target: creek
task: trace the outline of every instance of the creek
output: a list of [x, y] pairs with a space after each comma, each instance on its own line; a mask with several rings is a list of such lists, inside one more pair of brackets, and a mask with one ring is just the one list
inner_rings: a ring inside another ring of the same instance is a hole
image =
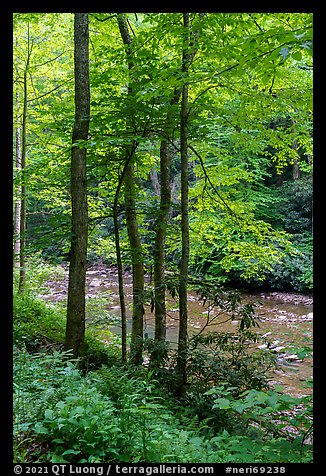
[[[253, 329], [261, 334], [267, 336], [281, 366], [271, 374], [272, 384], [282, 384], [286, 392], [297, 396], [311, 394], [311, 388], [307, 387], [306, 381], [312, 377], [312, 355], [305, 356], [305, 349], [312, 347], [313, 331], [313, 301], [311, 296], [285, 292], [258, 292], [243, 294], [244, 302], [251, 302], [256, 303], [256, 312], [259, 316], [259, 327]], [[121, 333], [119, 322], [120, 312], [117, 273], [115, 269], [103, 266], [93, 266], [87, 270], [87, 302], [93, 301], [102, 296], [102, 301], [106, 312], [111, 318], [110, 331], [117, 334]], [[189, 292], [188, 299], [188, 328], [189, 336], [199, 332], [206, 322], [208, 309], [199, 301], [196, 292]], [[168, 296], [167, 301], [167, 340], [172, 346], [176, 346], [178, 336], [178, 300]], [[63, 279], [49, 280], [46, 284], [48, 291], [40, 297], [50, 302], [66, 300], [68, 284], [68, 272], [65, 267], [65, 274]], [[129, 272], [124, 274], [124, 286], [127, 309], [127, 332], [131, 331], [132, 276]], [[238, 322], [227, 320], [225, 315], [221, 314], [207, 330], [219, 330], [223, 332], [234, 332]], [[154, 312], [151, 312], [150, 305], [145, 305], [144, 331], [149, 337], [153, 337], [154, 327]], [[87, 325], [92, 325], [93, 315], [90, 307], [87, 316]], [[300, 354], [297, 349], [304, 350]]]

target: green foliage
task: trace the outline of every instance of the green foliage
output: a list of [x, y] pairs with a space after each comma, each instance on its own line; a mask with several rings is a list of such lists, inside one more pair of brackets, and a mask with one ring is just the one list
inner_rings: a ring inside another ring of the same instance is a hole
[[[271, 353], [256, 350], [256, 344], [264, 340], [249, 330], [246, 330], [235, 333], [211, 332], [204, 336], [200, 336], [191, 344], [191, 351], [189, 359], [189, 381], [193, 386], [196, 382], [202, 384], [203, 386], [223, 381], [238, 388], [238, 392], [251, 388], [261, 389], [267, 386], [267, 379], [266, 375], [267, 371], [275, 366], [275, 356]], [[202, 373], [206, 362], [206, 369], [205, 374]]]
[[[212, 422], [208, 419], [201, 424], [189, 415], [188, 408], [162, 396], [162, 388], [145, 369], [138, 375], [132, 375], [132, 370], [116, 366], [89, 373], [87, 377], [83, 377], [68, 353], [30, 354], [23, 350], [14, 350], [14, 442], [16, 462], [80, 463], [85, 462], [190, 462], [194, 463], [225, 462], [311, 462], [311, 449], [308, 440], [309, 431], [305, 431], [311, 417], [309, 398], [296, 399], [282, 394], [280, 389], [263, 391], [249, 390], [235, 397], [234, 388], [225, 383], [207, 391], [207, 396], [212, 399], [212, 406], [227, 418], [230, 412], [244, 421], [241, 432], [237, 434], [221, 429], [212, 433]], [[289, 424], [301, 433], [293, 435], [285, 433]], [[298, 405], [305, 405], [303, 411], [290, 413]], [[251, 421], [259, 420], [259, 425], [250, 429]]]
[[[216, 307], [230, 313], [232, 319], [243, 319], [244, 324], [237, 333], [213, 333], [199, 336], [192, 341], [187, 365], [188, 385], [186, 397], [181, 406], [166, 391], [167, 387], [173, 388], [173, 359], [162, 363], [161, 369], [141, 370], [123, 368], [120, 363], [120, 349], [113, 344], [105, 345], [98, 340], [99, 335], [88, 331], [83, 362], [79, 362], [87, 376], [83, 377], [67, 353], [42, 353], [30, 355], [24, 349], [25, 338], [18, 339], [19, 349], [14, 353], [15, 427], [14, 449], [16, 461], [87, 462], [119, 461], [134, 462], [307, 462], [311, 460], [309, 438], [311, 414], [310, 398], [297, 399], [281, 394], [280, 389], [261, 391], [267, 387], [266, 370], [274, 366], [274, 356], [255, 350], [257, 339], [249, 328], [255, 324], [253, 309], [239, 306], [240, 300], [237, 294], [214, 293], [202, 288], [202, 299], [213, 301]], [[43, 302], [26, 294], [18, 297], [16, 315], [17, 321], [25, 319], [26, 313], [39, 325], [48, 325], [55, 316], [52, 312], [46, 314], [46, 307]], [[300, 355], [309, 351], [302, 347]], [[30, 344], [32, 351], [39, 347]], [[299, 436], [293, 428], [300, 431]]]
[[[17, 378], [17, 395], [16, 404], [17, 432], [27, 431], [31, 434], [46, 447], [51, 442], [53, 447], [45, 454], [39, 454], [39, 461], [62, 462], [74, 461], [85, 462], [94, 462], [101, 461], [105, 448], [107, 453], [114, 455], [115, 451], [115, 441], [119, 436], [113, 420], [114, 409], [109, 400], [87, 384], [71, 360], [65, 362], [65, 354], [44, 355], [40, 354], [33, 357], [21, 353], [16, 360], [17, 374], [25, 378]], [[38, 401], [35, 406], [33, 400], [36, 391], [38, 395]], [[82, 458], [87, 454], [87, 459]], [[23, 419], [28, 417], [27, 422]]]
[[222, 453], [224, 458], [222, 462], [237, 463], [240, 461], [244, 463], [293, 463], [297, 462], [304, 463], [312, 463], [312, 451], [310, 445], [306, 445], [302, 446], [300, 441], [289, 441], [285, 438], [276, 438], [270, 436], [264, 440], [258, 441], [250, 437], [244, 435], [232, 436], [225, 431], [221, 436], [215, 437], [211, 440], [213, 448], [218, 445], [219, 449], [218, 452]]
[[313, 265], [312, 220], [312, 178], [310, 174], [298, 180], [285, 183], [280, 192], [282, 199], [279, 205], [278, 210], [281, 215], [281, 221], [283, 228], [292, 234], [291, 240], [296, 250], [296, 253], [284, 256], [282, 262], [273, 266], [272, 272], [267, 275], [268, 281], [273, 288], [278, 289], [289, 289], [301, 292], [311, 292], [313, 289]]
[[56, 444], [54, 450], [47, 455], [51, 462], [102, 462], [105, 455], [108, 460], [116, 457], [117, 453], [116, 448], [120, 437], [121, 431], [114, 420], [114, 409], [109, 400], [97, 393], [96, 389], [83, 385], [78, 385], [78, 394], [71, 393], [56, 403], [53, 408], [45, 410], [42, 423], [35, 423], [34, 432], [46, 440], [50, 435], [51, 441]]
[[280, 264], [274, 266], [271, 272], [267, 274], [266, 279], [269, 286], [273, 289], [287, 290], [286, 289], [302, 292], [312, 292], [313, 288], [313, 258], [311, 253], [300, 252], [301, 245], [297, 244], [298, 252], [295, 256], [290, 257], [286, 256]]
[[[191, 248], [190, 267], [193, 275], [211, 277], [219, 284], [262, 286], [303, 291], [312, 290], [311, 194], [312, 134], [312, 15], [308, 13], [227, 13], [189, 14], [197, 45], [196, 60], [191, 64], [187, 78], [179, 72], [184, 39], [181, 13], [154, 13], [126, 14], [132, 35], [134, 68], [128, 70], [125, 51], [116, 20], [101, 14], [90, 14], [90, 69], [91, 97], [90, 140], [82, 144], [87, 150], [89, 233], [88, 260], [115, 265], [112, 214], [114, 196], [124, 164], [126, 149], [131, 141], [138, 141], [135, 156], [136, 210], [142, 236], [145, 263], [152, 266], [158, 195], [150, 171], [158, 169], [160, 144], [164, 133], [164, 118], [170, 115], [175, 153], [171, 163], [172, 203], [166, 243], [166, 263], [177, 270], [180, 258], [180, 167], [178, 154], [179, 106], [170, 104], [174, 91], [187, 81], [189, 85], [190, 231]], [[87, 311], [96, 314], [97, 330], [87, 329], [83, 358], [78, 362], [79, 370], [67, 353], [35, 354], [37, 350], [60, 348], [64, 340], [65, 302], [48, 305], [35, 296], [48, 292], [44, 282], [62, 278], [62, 270], [41, 260], [42, 255], [53, 262], [67, 256], [70, 234], [69, 166], [71, 150], [71, 134], [74, 114], [72, 88], [73, 70], [73, 14], [26, 14], [15, 13], [14, 18], [14, 127], [22, 128], [23, 78], [27, 77], [26, 169], [14, 169], [15, 202], [20, 199], [20, 185], [27, 185], [27, 245], [33, 256], [27, 263], [27, 293], [14, 295], [15, 385], [15, 459], [20, 462], [195, 462], [311, 462], [309, 425], [311, 417], [309, 399], [295, 400], [276, 389], [268, 389], [266, 371], [274, 366], [274, 355], [257, 350], [258, 337], [249, 329], [259, 324], [251, 306], [241, 306], [236, 295], [225, 297], [211, 285], [210, 294], [205, 289], [201, 297], [212, 302], [207, 323], [223, 311], [240, 324], [235, 333], [202, 333], [191, 340], [187, 364], [188, 385], [183, 400], [177, 402], [167, 390], [174, 389], [174, 357], [166, 344], [158, 346], [146, 338], [145, 349], [160, 357], [146, 369], [121, 367], [119, 343], [108, 332], [98, 328], [109, 323], [103, 310], [107, 297], [87, 301]], [[123, 263], [131, 264], [122, 193], [118, 207]], [[178, 283], [172, 276], [167, 285], [173, 296], [177, 295]], [[298, 167], [302, 179], [293, 181], [294, 166]], [[303, 346], [297, 353], [303, 358], [309, 351]]]
[[310, 233], [312, 226], [312, 209], [313, 203], [312, 199], [313, 189], [312, 178], [311, 173], [298, 180], [285, 182], [279, 193], [282, 193], [282, 201], [279, 207], [283, 217], [283, 225], [286, 230], [291, 233], [296, 234]]
[[97, 332], [91, 328], [86, 330], [85, 342], [84, 343], [83, 354], [79, 364], [81, 369], [85, 370], [87, 372], [96, 369], [100, 368], [102, 365], [106, 365], [110, 366], [118, 362], [121, 358], [121, 351], [119, 346], [111, 343], [101, 341]]
[[109, 265], [116, 265], [116, 254], [115, 245], [113, 240], [111, 236], [105, 237], [99, 236], [104, 233], [102, 232], [101, 227], [97, 227], [96, 234], [94, 232], [92, 238], [90, 245], [88, 249], [88, 258], [90, 262], [102, 262]]
[[[35, 439], [31, 434], [31, 430], [38, 420], [43, 417], [44, 409], [49, 405], [53, 405], [65, 391], [65, 385], [72, 385], [72, 381], [78, 378], [78, 372], [73, 371], [73, 365], [67, 363], [67, 368], [63, 370], [64, 366], [63, 359], [69, 357], [69, 353], [63, 354], [55, 352], [51, 355], [44, 353], [30, 355], [23, 349], [14, 348], [14, 365], [13, 369], [14, 385], [14, 446], [16, 453], [16, 461], [23, 462], [30, 458], [30, 454], [29, 446]], [[36, 459], [42, 450], [42, 446], [37, 446], [34, 449]]]
[[[32, 357], [21, 351], [15, 358], [15, 391], [16, 439], [20, 444], [23, 433], [25, 442], [32, 440], [35, 448], [41, 442], [41, 450], [30, 455], [26, 447], [24, 453], [28, 462], [31, 456], [35, 461], [66, 462], [84, 462], [123, 461], [130, 462], [147, 461], [151, 462], [172, 461], [175, 457], [182, 462], [183, 452], [187, 447], [189, 454], [192, 448], [192, 432], [180, 431], [176, 428], [173, 414], [161, 404], [162, 398], [151, 396], [151, 386], [148, 382], [135, 378], [131, 379], [121, 371], [105, 369], [101, 374], [91, 376], [86, 380], [75, 368], [71, 360], [64, 360], [66, 356], [56, 353], [52, 355], [37, 354]], [[109, 382], [117, 376], [125, 392], [112, 392], [114, 399], [100, 392], [93, 385], [93, 381], [110, 395], [112, 387], [104, 385], [105, 381]], [[34, 392], [38, 393], [37, 405], [33, 405]], [[17, 453], [22, 454], [21, 447], [17, 446]]]
[[33, 294], [25, 292], [23, 295], [18, 293], [14, 295], [13, 308], [14, 321], [13, 322], [13, 337], [15, 344], [21, 348], [26, 346], [27, 349], [34, 350], [38, 349], [42, 345], [46, 345], [52, 343], [63, 344], [65, 332], [65, 317], [62, 312], [45, 304], [41, 299], [35, 297]]
[[144, 349], [150, 356], [150, 367], [154, 372], [155, 376], [161, 381], [165, 380], [168, 388], [168, 384], [169, 374], [171, 377], [170, 368], [171, 364], [170, 359], [171, 354], [170, 351], [170, 343], [162, 340], [158, 341], [145, 335], [144, 344]]
[[[60, 266], [44, 259], [41, 251], [29, 255], [26, 260], [26, 266], [25, 270], [26, 274], [26, 285], [25, 289], [29, 292], [36, 294], [46, 294], [51, 288], [45, 283], [50, 280], [54, 283], [60, 281], [65, 275], [64, 269]], [[14, 287], [18, 279], [18, 269], [14, 269]]]
[[[204, 215], [202, 212], [200, 222], [193, 224], [192, 270], [195, 274], [208, 276], [214, 278], [222, 284], [238, 287], [259, 288], [263, 286], [272, 289], [286, 289], [302, 292], [311, 292], [313, 285], [312, 247], [312, 239], [311, 230], [306, 232], [304, 222], [308, 222], [311, 218], [308, 212], [307, 219], [297, 220], [301, 225], [301, 232], [290, 235], [286, 235], [284, 231], [273, 231], [271, 226], [262, 221], [250, 224], [238, 226], [236, 220], [227, 219], [225, 225], [221, 224], [216, 217], [206, 214], [207, 220], [203, 221]], [[285, 220], [286, 216], [282, 214], [278, 220]], [[283, 210], [278, 203], [278, 214]]]
[[274, 228], [265, 218], [261, 220], [259, 214], [262, 209], [262, 203], [265, 207], [271, 204], [276, 206], [278, 201], [264, 191], [266, 195], [262, 196], [254, 189], [260, 186], [264, 169], [255, 170], [258, 166], [262, 166], [260, 159], [256, 159], [255, 163], [248, 166], [249, 170], [253, 168], [253, 172], [244, 171], [241, 167], [231, 167], [235, 159], [227, 157], [223, 160], [229, 165], [221, 166], [222, 159], [212, 158], [208, 155], [206, 159], [207, 163], [206, 174], [200, 173], [191, 193], [194, 203], [191, 218], [191, 230], [192, 254], [190, 263], [194, 272], [199, 274], [208, 273], [223, 282], [232, 282], [233, 277], [237, 276], [244, 282], [254, 279], [258, 281], [263, 281], [270, 270], [286, 255], [290, 255], [294, 250], [284, 230]]
[[[266, 441], [267, 445], [263, 444], [255, 458], [260, 455], [269, 456], [272, 461], [281, 461], [288, 462], [292, 461], [295, 454], [300, 462], [311, 461], [312, 445], [307, 441], [312, 428], [312, 397], [294, 397], [283, 393], [283, 388], [279, 386], [265, 391], [253, 389], [247, 390], [234, 398], [234, 387], [221, 386], [210, 389], [206, 394], [214, 396], [214, 403], [213, 407], [222, 411], [235, 412], [248, 426], [253, 424], [258, 430], [262, 430], [265, 435], [273, 435], [272, 440]], [[290, 449], [294, 454], [287, 455]]]
[[232, 389], [235, 396], [250, 388], [259, 390], [268, 388], [268, 371], [276, 367], [275, 355], [270, 352], [257, 349], [258, 343], [266, 340], [247, 329], [236, 333], [218, 332], [210, 332], [205, 335], [201, 334], [190, 343], [187, 365], [187, 389], [186, 400], [192, 409], [193, 413], [198, 416], [200, 420], [209, 421], [208, 425], [216, 431], [224, 429], [237, 433], [243, 427], [242, 423], [231, 414], [224, 413], [214, 406], [210, 394], [206, 393], [213, 385], [217, 386], [222, 383]]
[[[282, 229], [292, 232], [310, 219], [306, 207], [312, 190], [298, 182], [284, 196], [280, 187], [273, 191], [266, 184], [272, 175], [282, 174], [297, 162], [302, 174], [310, 174], [312, 150], [311, 101], [312, 79], [312, 14], [243, 14], [211, 13], [201, 16], [193, 13], [190, 20], [198, 35], [196, 61], [189, 70], [190, 132], [189, 156], [193, 163], [190, 180], [191, 264], [194, 272], [207, 272], [222, 282], [258, 283], [278, 266], [288, 249]], [[162, 121], [168, 112], [176, 131], [179, 117], [178, 105], [170, 105], [174, 90], [185, 82], [180, 71], [182, 44], [181, 13], [145, 13], [126, 16], [133, 31], [133, 58], [136, 76], [126, 68], [126, 57], [115, 16], [103, 22], [95, 15], [90, 14], [91, 32], [90, 67], [92, 112], [90, 124], [90, 140], [85, 142], [88, 158], [89, 259], [93, 262], [100, 260], [111, 265], [115, 265], [115, 248], [112, 239], [112, 206], [127, 144], [132, 140], [138, 141], [136, 155], [137, 209], [144, 246], [144, 262], [152, 263], [155, 214], [158, 201], [150, 176], [151, 168], [158, 168]], [[28, 75], [27, 166], [23, 173], [15, 169], [15, 199], [18, 200], [19, 184], [27, 182], [28, 229], [27, 240], [32, 251], [42, 250], [44, 257], [61, 259], [68, 251], [70, 231], [69, 163], [73, 108], [71, 92], [73, 39], [73, 14], [14, 14], [15, 126], [21, 126], [22, 81], [28, 49], [31, 53]], [[174, 218], [167, 241], [169, 262], [178, 265], [180, 242], [177, 226], [179, 222], [179, 203], [177, 142], [172, 165]], [[122, 202], [118, 211], [124, 263], [130, 263]], [[292, 263], [301, 288], [311, 285], [308, 266], [301, 271]], [[133, 94], [127, 94], [126, 82], [132, 86]], [[126, 120], [133, 124], [132, 128], [126, 130]], [[195, 149], [203, 159], [200, 165]]]

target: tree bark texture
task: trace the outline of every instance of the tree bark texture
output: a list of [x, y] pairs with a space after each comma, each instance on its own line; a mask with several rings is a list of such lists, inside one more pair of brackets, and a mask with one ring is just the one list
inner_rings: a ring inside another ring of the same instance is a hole
[[[19, 184], [17, 188], [17, 196], [15, 204], [14, 217], [14, 266], [20, 267], [20, 233], [21, 211], [21, 185]], [[16, 168], [18, 175], [21, 171], [21, 126], [17, 125], [15, 133], [15, 162]]]
[[[294, 181], [300, 179], [300, 171], [298, 159], [294, 159], [292, 173], [292, 177]], [[292, 146], [293, 149], [296, 150], [299, 148], [298, 142], [299, 141], [295, 140]]]
[[131, 252], [132, 261], [133, 283], [133, 305], [132, 328], [130, 355], [131, 360], [134, 364], [138, 365], [142, 363], [143, 333], [143, 325], [144, 307], [143, 303], [144, 297], [144, 268], [141, 241], [138, 226], [136, 212], [134, 170], [133, 164], [128, 164], [125, 176], [125, 204], [127, 229]]
[[188, 342], [187, 330], [188, 316], [187, 298], [188, 278], [189, 246], [189, 228], [188, 205], [188, 164], [187, 141], [188, 84], [185, 84], [182, 89], [182, 98], [180, 130], [181, 170], [181, 226], [182, 248], [180, 265], [179, 286], [179, 325], [178, 348], [177, 367], [176, 365], [178, 385], [181, 390], [186, 382], [186, 374], [185, 376], [187, 354]]
[[[155, 249], [154, 254], [154, 281], [155, 303], [155, 330], [154, 337], [156, 342], [165, 341], [166, 337], [166, 304], [165, 299], [166, 295], [165, 272], [165, 244], [171, 200], [170, 167], [172, 157], [174, 153], [174, 149], [172, 141], [173, 137], [173, 111], [171, 108], [166, 117], [164, 131], [165, 138], [161, 141], [160, 150], [160, 208], [156, 223]], [[169, 103], [172, 107], [178, 103], [181, 93], [181, 89], [175, 89], [173, 97]]]
[[[180, 115], [180, 144], [181, 166], [181, 228], [182, 248], [180, 265], [179, 284], [179, 324], [178, 351], [176, 369], [177, 388], [176, 390], [178, 394], [183, 395], [186, 383], [186, 369], [188, 346], [188, 337], [187, 333], [188, 317], [187, 295], [188, 287], [188, 268], [190, 247], [189, 240], [188, 192], [188, 180], [189, 176], [188, 165], [188, 117], [189, 113], [188, 96], [188, 83], [186, 80], [182, 88], [181, 110]], [[188, 75], [190, 65], [196, 52], [198, 39], [196, 30], [193, 34], [190, 28], [189, 13], [183, 13], [184, 39], [184, 45], [182, 57], [182, 71], [185, 77]]]
[[126, 310], [124, 290], [123, 275], [123, 268], [121, 255], [120, 240], [119, 228], [118, 217], [118, 194], [116, 194], [116, 198], [114, 203], [113, 212], [114, 228], [115, 242], [117, 263], [118, 275], [119, 299], [120, 303], [121, 317], [121, 329], [122, 350], [121, 357], [123, 363], [126, 363], [127, 357], [127, 346], [126, 341], [127, 337], [126, 324]]
[[165, 341], [166, 335], [166, 314], [165, 291], [165, 258], [164, 247], [166, 235], [166, 231], [171, 198], [170, 179], [170, 164], [172, 151], [171, 146], [166, 140], [162, 140], [160, 148], [160, 208], [157, 219], [156, 226], [155, 248], [154, 255], [154, 281], [155, 303], [155, 341]]
[[[143, 303], [144, 297], [144, 267], [141, 241], [138, 226], [136, 210], [135, 194], [134, 157], [135, 150], [138, 142], [134, 141], [128, 148], [126, 156], [127, 165], [125, 169], [124, 187], [126, 218], [126, 223], [131, 252], [133, 280], [133, 304], [132, 331], [130, 349], [130, 360], [133, 364], [138, 365], [142, 364], [143, 335], [143, 327], [144, 307]], [[131, 76], [134, 66], [132, 54], [132, 43], [125, 14], [118, 13], [117, 17], [119, 30], [123, 43], [126, 47], [126, 51], [129, 75]], [[128, 84], [128, 96], [131, 97], [133, 92], [129, 81]], [[133, 119], [131, 116], [130, 120], [132, 125]]]
[[[16, 194], [16, 199], [14, 207], [14, 250], [14, 257], [13, 261], [14, 267], [19, 268], [20, 264], [20, 231], [21, 209], [21, 183], [19, 183], [17, 187]], [[21, 136], [22, 128], [21, 124], [19, 120], [20, 111], [19, 96], [19, 92], [17, 89], [16, 93], [17, 123], [15, 129], [15, 165], [17, 173], [21, 178]], [[18, 67], [16, 65], [16, 73], [18, 78], [19, 74]], [[16, 38], [16, 46], [18, 49], [18, 42]]]
[[124, 168], [119, 179], [118, 185], [115, 194], [113, 209], [114, 231], [117, 263], [118, 273], [118, 278], [119, 296], [121, 315], [121, 326], [122, 330], [121, 334], [122, 344], [122, 353], [121, 355], [123, 364], [127, 362], [127, 324], [126, 309], [124, 289], [123, 274], [123, 268], [121, 255], [120, 240], [119, 226], [118, 217], [118, 211], [119, 197], [122, 185], [124, 181], [127, 167], [129, 163], [128, 159], [125, 164]]
[[66, 333], [66, 349], [72, 349], [74, 357], [82, 356], [85, 331], [85, 294], [88, 224], [87, 194], [86, 159], [86, 146], [75, 143], [80, 140], [86, 141], [88, 136], [90, 109], [89, 62], [89, 38], [88, 13], [74, 13], [74, 57], [75, 79], [75, 119], [72, 137], [71, 176], [72, 231], [69, 276]]
[[23, 102], [22, 121], [21, 144], [21, 164], [22, 180], [21, 187], [20, 210], [20, 218], [19, 237], [20, 241], [19, 258], [19, 265], [20, 269], [19, 280], [19, 293], [24, 292], [26, 277], [26, 260], [25, 256], [26, 238], [26, 208], [27, 204], [26, 195], [27, 191], [26, 186], [26, 179], [24, 174], [26, 167], [26, 147], [27, 141], [26, 137], [27, 131], [28, 96], [27, 80], [31, 54], [31, 50], [29, 30], [29, 25], [28, 23], [27, 32], [28, 43], [26, 63], [23, 78]]

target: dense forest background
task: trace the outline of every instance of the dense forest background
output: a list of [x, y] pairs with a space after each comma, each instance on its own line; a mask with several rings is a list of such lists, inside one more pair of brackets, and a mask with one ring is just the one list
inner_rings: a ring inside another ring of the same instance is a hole
[[[13, 18], [14, 192], [14, 336], [16, 356], [17, 401], [16, 456], [22, 460], [81, 461], [178, 461], [186, 454], [191, 462], [250, 461], [253, 443], [258, 459], [309, 461], [310, 405], [291, 426], [303, 428], [300, 434], [285, 435], [286, 422], [279, 424], [288, 409], [304, 403], [268, 386], [265, 374], [273, 359], [252, 354], [247, 345], [258, 343], [252, 329], [258, 326], [253, 305], [242, 304], [238, 291], [286, 291], [309, 294], [313, 291], [312, 246], [312, 15], [308, 13], [38, 13], [16, 13]], [[111, 347], [103, 347], [97, 331], [87, 328], [86, 270], [93, 265], [116, 269], [119, 285], [121, 336], [111, 336]], [[187, 292], [195, 289], [202, 301], [240, 321], [235, 340], [230, 333], [199, 334], [198, 339], [189, 340]], [[37, 295], [47, 278], [56, 279], [69, 267], [68, 297], [64, 306], [47, 306]], [[177, 349], [172, 352], [166, 341], [166, 302], [168, 294], [179, 298], [179, 333]], [[128, 335], [124, 283], [127, 271], [132, 275], [132, 331]], [[144, 305], [155, 314], [155, 330], [152, 340], [143, 334]], [[34, 410], [29, 402], [42, 381], [49, 387]], [[173, 413], [185, 428], [178, 436]], [[161, 409], [162, 384], [169, 406]], [[158, 423], [152, 411], [164, 411]], [[94, 421], [86, 423], [88, 412], [94, 412]], [[44, 368], [51, 368], [51, 376], [44, 375]], [[92, 410], [83, 404], [90, 397]], [[104, 426], [97, 433], [95, 420]], [[179, 442], [174, 450], [171, 445], [174, 437]], [[22, 416], [22, 400], [28, 415]], [[272, 433], [271, 446], [264, 444]], [[45, 348], [56, 353], [42, 355]], [[186, 411], [176, 408], [186, 402]]]
[[[189, 128], [190, 144], [203, 160], [203, 165], [193, 150], [189, 149], [190, 175], [190, 228], [191, 238], [190, 271], [195, 274], [206, 273], [225, 283], [308, 291], [312, 290], [311, 239], [312, 179], [312, 108], [311, 35], [304, 14], [293, 15], [288, 21], [286, 14], [254, 16], [223, 14], [205, 16], [195, 25], [200, 35], [190, 76], [190, 101]], [[140, 14], [131, 18], [135, 67], [132, 96], [127, 94], [128, 74], [123, 44], [114, 18], [105, 20], [106, 14], [90, 15], [91, 27], [96, 28], [90, 46], [91, 116], [87, 159], [90, 231], [88, 260], [116, 264], [113, 227], [113, 202], [126, 148], [134, 140], [138, 141], [135, 159], [138, 221], [143, 244], [145, 265], [149, 269], [153, 264], [153, 246], [156, 214], [159, 208], [159, 151], [165, 126], [163, 122], [168, 110], [175, 110], [170, 132], [172, 145], [171, 174], [172, 198], [166, 244], [167, 259], [170, 269], [179, 264], [180, 238], [176, 228], [180, 218], [180, 164], [178, 158], [179, 140], [177, 132], [178, 107], [170, 104], [175, 89], [182, 84], [181, 59], [181, 37], [178, 14]], [[26, 245], [30, 252], [41, 251], [44, 257], [59, 261], [66, 258], [70, 248], [69, 166], [71, 134], [74, 117], [73, 89], [73, 18], [71, 14], [18, 14], [15, 18], [15, 122], [18, 133], [25, 127], [22, 147], [28, 157], [23, 172], [18, 168], [15, 178], [16, 187], [22, 186], [21, 175], [25, 178], [27, 209]], [[121, 244], [124, 264], [131, 264], [126, 226], [121, 226]], [[125, 211], [119, 203], [119, 221], [123, 225]], [[132, 125], [125, 123], [132, 116]]]

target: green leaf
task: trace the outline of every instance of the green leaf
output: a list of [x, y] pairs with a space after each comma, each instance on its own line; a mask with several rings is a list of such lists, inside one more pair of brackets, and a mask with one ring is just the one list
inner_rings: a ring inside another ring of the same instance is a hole
[[50, 409], [46, 409], [44, 413], [46, 419], [53, 419], [53, 411]]
[[232, 406], [233, 409], [239, 413], [243, 413], [243, 412], [247, 407], [248, 406], [244, 403], [239, 402], [235, 402]]
[[49, 434], [49, 430], [45, 427], [39, 422], [38, 421], [35, 425], [34, 430], [37, 434]]
[[203, 442], [202, 438], [198, 437], [194, 437], [190, 439], [190, 442], [196, 446], [200, 448], [201, 446], [202, 448]]
[[80, 453], [79, 449], [78, 451], [71, 449], [67, 450], [62, 453], [63, 457], [65, 455], [67, 455], [73, 454], [76, 455]]
[[85, 408], [81, 406], [77, 406], [76, 408], [71, 411], [70, 415], [72, 416], [81, 415], [85, 412]]
[[230, 400], [223, 398], [217, 398], [219, 399], [215, 400], [213, 408], [226, 409], [230, 408]]
[[55, 454], [51, 456], [50, 462], [53, 463], [68, 463], [68, 461], [63, 458], [63, 457], [59, 455], [55, 455]]
[[292, 53], [292, 58], [296, 60], [296, 61], [300, 61], [302, 59], [302, 55], [300, 51], [295, 51], [297, 52]]

